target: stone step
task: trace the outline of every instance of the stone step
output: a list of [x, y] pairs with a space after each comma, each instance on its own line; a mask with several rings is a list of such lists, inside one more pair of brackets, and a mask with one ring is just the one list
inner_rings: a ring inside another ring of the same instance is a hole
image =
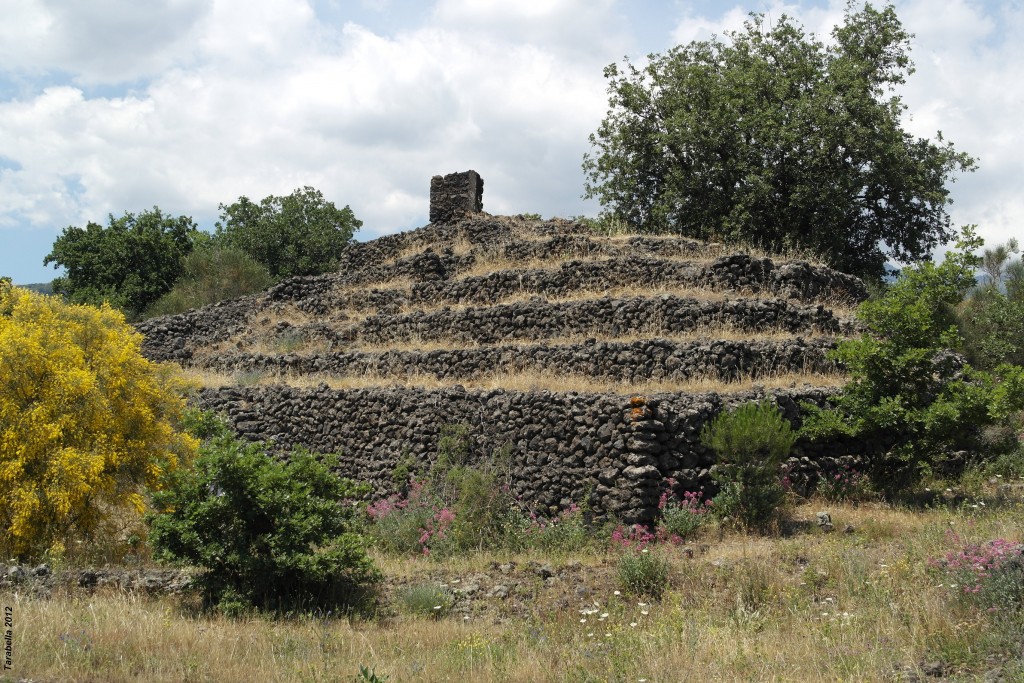
[[585, 337], [617, 337], [633, 334], [640, 336], [672, 335], [717, 326], [752, 332], [763, 330], [783, 331], [795, 334], [840, 334], [841, 323], [825, 306], [796, 303], [782, 299], [741, 299], [717, 301], [705, 301], [668, 295], [648, 298], [613, 299], [609, 298], [551, 303], [540, 299], [488, 306], [393, 315], [376, 315], [336, 330], [334, 340], [341, 346], [352, 344], [380, 346], [382, 350], [391, 345], [447, 339], [458, 344], [495, 344], [521, 340], [539, 342], [549, 339], [577, 335]]
[[453, 383], [476, 380], [495, 375], [534, 372], [562, 376], [577, 376], [628, 383], [639, 383], [652, 380], [679, 381], [710, 378], [731, 381], [741, 378], [754, 379], [792, 373], [834, 373], [838, 368], [825, 357], [834, 344], [833, 338], [778, 340], [720, 340], [676, 341], [656, 338], [624, 342], [606, 342], [591, 340], [574, 344], [552, 345], [524, 344], [416, 351], [347, 352], [275, 355], [238, 352], [228, 353], [196, 359], [192, 366], [224, 373], [255, 372], [328, 375], [338, 377], [374, 376], [382, 379], [426, 376]]

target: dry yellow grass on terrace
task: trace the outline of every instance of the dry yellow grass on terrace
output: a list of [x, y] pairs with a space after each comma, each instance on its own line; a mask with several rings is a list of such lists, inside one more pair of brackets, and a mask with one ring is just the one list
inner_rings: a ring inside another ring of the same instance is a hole
[[[770, 258], [778, 265], [794, 261], [804, 261], [821, 266], [827, 265], [821, 257], [808, 251], [794, 248], [775, 253], [759, 245], [740, 243], [705, 242], [684, 236], [642, 233], [628, 230], [611, 235], [584, 232], [573, 236], [587, 239], [596, 244], [609, 244], [623, 247], [630, 239], [639, 238], [646, 240], [670, 242], [682, 239], [694, 243], [694, 250], [681, 255], [653, 256], [667, 260], [688, 262], [703, 265], [721, 257], [741, 253], [749, 254], [753, 258]], [[549, 256], [524, 262], [507, 259], [503, 254], [503, 245], [475, 245], [463, 235], [452, 242], [418, 242], [403, 248], [392, 262], [421, 253], [428, 247], [436, 249], [442, 247], [450, 248], [455, 255], [476, 254], [478, 264], [465, 274], [474, 275], [486, 274], [494, 270], [533, 268], [556, 262], [571, 260], [595, 261], [611, 258], [605, 254], [593, 254], [553, 253]], [[518, 242], [539, 243], [550, 241], [551, 237], [533, 232], [525, 225], [536, 223], [504, 216], [513, 226], [514, 240]]]
[[355, 376], [338, 376], [321, 373], [304, 374], [251, 372], [222, 373], [193, 368], [183, 371], [189, 381], [199, 386], [210, 388], [237, 386], [260, 386], [283, 385], [300, 388], [314, 388], [323, 384], [333, 389], [348, 390], [384, 387], [421, 388], [429, 390], [448, 388], [457, 384], [467, 388], [484, 390], [497, 389], [526, 392], [545, 391], [557, 393], [571, 392], [627, 395], [669, 393], [709, 393], [731, 394], [749, 391], [756, 386], [768, 389], [781, 389], [799, 387], [838, 387], [846, 383], [847, 376], [837, 373], [790, 372], [729, 381], [716, 377], [695, 378], [688, 380], [649, 380], [633, 383], [605, 380], [579, 375], [562, 375], [537, 371], [497, 373], [478, 379], [453, 378], [442, 381], [431, 375], [416, 374], [399, 377], [362, 374]]

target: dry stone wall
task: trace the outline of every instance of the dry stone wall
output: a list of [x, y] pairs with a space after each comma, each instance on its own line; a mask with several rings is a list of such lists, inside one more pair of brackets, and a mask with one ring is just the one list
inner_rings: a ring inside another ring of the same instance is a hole
[[[822, 404], [833, 391], [808, 387], [771, 392], [755, 391], [726, 397], [718, 394], [666, 394], [647, 397], [566, 392], [522, 392], [502, 390], [467, 390], [459, 386], [438, 390], [385, 388], [359, 390], [309, 389], [274, 386], [204, 390], [197, 400], [203, 407], [225, 413], [236, 431], [250, 439], [267, 441], [284, 450], [300, 444], [315, 451], [342, 454], [339, 474], [371, 483], [379, 497], [394, 491], [393, 471], [402, 458], [411, 458], [424, 472], [435, 455], [442, 425], [463, 424], [469, 426], [472, 459], [477, 462], [491, 457], [501, 447], [509, 447], [512, 455], [512, 488], [526, 505], [545, 515], [586, 499], [597, 514], [635, 523], [650, 522], [667, 478], [675, 479], [678, 490], [715, 491], [710, 472], [716, 457], [699, 442], [703, 425], [727, 406], [768, 397], [776, 402], [788, 419], [798, 424], [801, 400]], [[843, 443], [830, 452], [798, 452], [789, 462], [796, 480], [865, 445]]]
[[[382, 316], [399, 315], [403, 310], [432, 305], [489, 305], [511, 297], [534, 295], [546, 299], [586, 292], [597, 294], [615, 287], [653, 290], [667, 286], [733, 293], [744, 298], [767, 295], [792, 302], [856, 303], [867, 296], [861, 280], [802, 260], [778, 264], [769, 259], [736, 254], [716, 258], [709, 263], [671, 260], [696, 256], [708, 249], [706, 244], [681, 238], [636, 237], [612, 240], [581, 233], [579, 224], [557, 220], [530, 226], [533, 235], [524, 240], [522, 224], [494, 217], [481, 217], [455, 224], [431, 225], [416, 231], [351, 245], [337, 274], [288, 278], [260, 295], [224, 302], [179, 315], [156, 318], [136, 325], [144, 337], [144, 352], [153, 359], [188, 363], [196, 350], [239, 335], [259, 317], [289, 304], [306, 314], [344, 324], [351, 313], [371, 313]], [[463, 274], [494, 257], [507, 264], [484, 275], [467, 276]], [[539, 258], [552, 261], [550, 267], [520, 267]], [[407, 287], [380, 286], [398, 281], [411, 281]], [[342, 334], [339, 339], [358, 339], [358, 331]], [[456, 244], [468, 245], [466, 253], [454, 253]], [[658, 334], [657, 327], [647, 326], [649, 333]], [[389, 334], [371, 331], [378, 339]], [[758, 329], [751, 315], [747, 323]], [[849, 333], [849, 325], [836, 329]], [[508, 335], [490, 334], [497, 339]]]
[[663, 294], [656, 298], [602, 299], [554, 303], [539, 299], [487, 307], [372, 316], [347, 331], [347, 340], [378, 344], [386, 344], [445, 340], [473, 344], [492, 344], [515, 340], [539, 340], [569, 336], [605, 335], [615, 337], [634, 333], [657, 334], [680, 333], [699, 329], [712, 323], [737, 329], [750, 331], [782, 329], [788, 332], [839, 332], [839, 324], [830, 311], [819, 305], [802, 305], [783, 300], [755, 300], [699, 301]]
[[326, 374], [340, 376], [371, 376], [400, 379], [423, 376], [456, 382], [479, 380], [498, 373], [541, 373], [557, 376], [577, 376], [626, 383], [704, 379], [732, 380], [742, 376], [761, 378], [791, 372], [835, 373], [836, 367], [825, 355], [835, 345], [831, 338], [768, 341], [718, 340], [680, 342], [664, 339], [645, 339], [628, 342], [608, 342], [591, 339], [578, 344], [556, 345], [487, 346], [472, 348], [420, 351], [340, 352], [314, 355], [231, 352], [210, 358], [202, 366], [219, 372], [257, 373]]

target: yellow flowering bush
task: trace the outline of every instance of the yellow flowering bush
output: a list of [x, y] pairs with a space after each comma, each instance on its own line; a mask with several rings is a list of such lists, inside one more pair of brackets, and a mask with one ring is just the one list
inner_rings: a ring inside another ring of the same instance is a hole
[[175, 429], [184, 408], [181, 379], [172, 369], [146, 360], [140, 354], [141, 336], [125, 323], [124, 315], [108, 306], [73, 305], [12, 286], [8, 280], [0, 280], [0, 523], [0, 551], [28, 558], [75, 537], [89, 536], [112, 514], [141, 516], [145, 508], [144, 489], [161, 489], [166, 475], [192, 458], [198, 445], [194, 438]]

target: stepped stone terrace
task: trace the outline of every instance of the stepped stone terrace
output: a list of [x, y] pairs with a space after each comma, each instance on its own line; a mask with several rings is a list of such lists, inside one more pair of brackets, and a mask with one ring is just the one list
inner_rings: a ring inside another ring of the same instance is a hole
[[[511, 450], [514, 489], [528, 505], [545, 514], [587, 500], [596, 513], [638, 523], [652, 518], [660, 491], [670, 477], [679, 490], [709, 489], [715, 456], [699, 443], [700, 427], [726, 406], [769, 397], [797, 424], [802, 400], [822, 404], [845, 379], [825, 354], [853, 329], [851, 309], [867, 295], [860, 280], [804, 258], [774, 256], [673, 236], [600, 234], [586, 221], [490, 215], [482, 211], [483, 180], [473, 170], [431, 180], [431, 224], [415, 230], [351, 245], [335, 273], [286, 279], [262, 293], [139, 324], [147, 357], [179, 363], [203, 385], [195, 401], [225, 413], [238, 433], [285, 448], [299, 444], [320, 452], [341, 452], [341, 473], [373, 484], [377, 496], [389, 493], [396, 463], [410, 457], [420, 471], [429, 467], [443, 424], [467, 424], [472, 442], [472, 457], [485, 460], [501, 447]], [[809, 474], [857, 451], [858, 444], [837, 444], [821, 453], [799, 444], [790, 467]]]

